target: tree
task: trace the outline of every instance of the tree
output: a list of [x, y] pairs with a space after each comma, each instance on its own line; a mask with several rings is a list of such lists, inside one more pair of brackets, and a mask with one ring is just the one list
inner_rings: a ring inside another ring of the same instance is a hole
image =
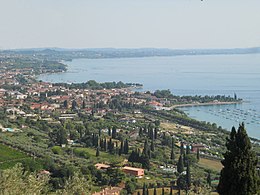
[[122, 139], [120, 146], [119, 152], [119, 156], [121, 156], [124, 152], [124, 144], [122, 143], [124, 143]]
[[116, 128], [117, 127], [113, 127], [112, 130], [112, 138], [115, 139], [117, 135]]
[[122, 170], [118, 169], [109, 168], [107, 171], [107, 175], [110, 177], [109, 184], [110, 185], [115, 186], [120, 183], [122, 182], [122, 179], [123, 181], [125, 177], [125, 173]]
[[133, 194], [135, 192], [136, 188], [136, 184], [135, 183], [131, 181], [127, 181], [125, 185], [125, 188], [128, 194]]
[[129, 154], [128, 161], [131, 162], [140, 162], [140, 157], [138, 152], [136, 148], [134, 151], [133, 149], [130, 155]]
[[108, 149], [110, 154], [112, 154], [114, 151], [114, 144], [112, 140], [112, 139], [111, 137], [108, 143]]
[[259, 190], [258, 179], [256, 168], [257, 164], [257, 158], [255, 153], [252, 149], [251, 143], [246, 131], [243, 123], [241, 123], [237, 131], [233, 126], [230, 135], [229, 139], [228, 137], [226, 143], [227, 150], [224, 154], [224, 160], [221, 161], [223, 165], [223, 169], [221, 171], [219, 183], [217, 189], [218, 193], [221, 195], [233, 194], [240, 195], [246, 195], [257, 194], [258, 190]]
[[141, 159], [142, 168], [149, 170], [150, 170], [150, 162], [149, 157], [144, 155], [145, 154], [142, 154], [141, 158], [140, 161]]
[[211, 188], [211, 174], [209, 170], [207, 177], [207, 183]]
[[151, 143], [150, 150], [154, 152], [155, 148], [154, 144], [154, 140], [152, 139]]
[[66, 99], [63, 103], [64, 108], [68, 109], [68, 101]]
[[199, 162], [200, 158], [200, 149], [198, 147], [197, 152], [197, 159]]
[[160, 125], [160, 120], [157, 120], [154, 122], [156, 127], [159, 127]]
[[72, 102], [72, 110], [75, 110], [77, 107], [77, 103], [74, 99]]
[[127, 138], [124, 143], [124, 154], [128, 154], [129, 150], [129, 146]]
[[190, 169], [190, 165], [188, 161], [187, 165], [186, 174], [186, 179], [187, 189], [189, 189], [191, 185], [191, 178]]
[[187, 155], [190, 154], [190, 146], [188, 144], [186, 147], [186, 153]]
[[172, 141], [171, 154], [170, 159], [173, 160], [175, 159], [174, 148], [174, 139], [172, 137]]
[[111, 128], [109, 126], [108, 131], [108, 135], [111, 136]]
[[100, 153], [99, 148], [98, 146], [96, 149], [96, 157], [99, 157]]
[[104, 150], [105, 151], [107, 151], [107, 142], [105, 137], [103, 144]]
[[155, 127], [154, 134], [154, 139], [157, 139], [158, 135], [158, 129], [159, 128]]
[[86, 108], [86, 104], [84, 100], [83, 100], [82, 104], [82, 108], [85, 109]]
[[175, 160], [175, 156], [173, 148], [171, 151], [171, 154], [170, 158], [171, 160]]
[[180, 155], [177, 165], [177, 169], [178, 173], [182, 173], [184, 170], [184, 166], [183, 157], [184, 156]]
[[148, 156], [148, 151], [149, 153], [148, 149], [149, 151], [148, 142], [148, 141], [146, 138], [144, 145], [143, 154], [146, 156]]
[[4, 170], [0, 172], [0, 194], [10, 194], [14, 195], [27, 194], [33, 194], [38, 195], [43, 194], [47, 194], [48, 192], [49, 175], [43, 174], [44, 175], [39, 175], [35, 173], [29, 173], [23, 169], [22, 165], [20, 164], [16, 164], [13, 168]]
[[78, 172], [74, 172], [73, 176], [69, 177], [69, 178], [65, 183], [64, 189], [60, 190], [59, 190], [57, 194], [64, 195], [71, 195], [86, 194], [90, 194], [91, 192], [92, 182], [90, 178], [85, 178], [85, 177], [80, 175]]
[[184, 175], [180, 175], [178, 179], [177, 178], [177, 183], [178, 189], [187, 189], [186, 176]]
[[60, 128], [58, 131], [57, 142], [59, 145], [66, 144], [67, 144], [67, 133], [65, 129], [64, 128]]

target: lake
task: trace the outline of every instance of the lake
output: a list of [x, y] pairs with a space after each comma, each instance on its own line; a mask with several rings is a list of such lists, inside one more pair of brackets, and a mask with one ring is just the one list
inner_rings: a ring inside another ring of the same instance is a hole
[[214, 122], [223, 127], [230, 130], [233, 125], [237, 127], [240, 122], [245, 122], [249, 136], [260, 139], [260, 54], [247, 54], [245, 55], [208, 55], [161, 57], [131, 58], [95, 59], [76, 59], [71, 62], [65, 62], [68, 66], [68, 71], [64, 73], [45, 74], [38, 77], [41, 80], [52, 82], [85, 82], [89, 80], [95, 80], [99, 82], [114, 81], [119, 81], [137, 83], [142, 83], [144, 86], [143, 90], [170, 89], [174, 95], [228, 95], [233, 96], [235, 92], [239, 98], [243, 98], [246, 102], [242, 104], [236, 105], [206, 106], [180, 108], [184, 111], [191, 117], [203, 121]]

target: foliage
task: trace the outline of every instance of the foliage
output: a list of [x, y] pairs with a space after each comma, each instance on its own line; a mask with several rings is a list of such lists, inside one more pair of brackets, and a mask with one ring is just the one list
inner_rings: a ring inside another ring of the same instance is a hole
[[227, 150], [224, 155], [224, 159], [222, 163], [224, 167], [221, 171], [221, 175], [218, 187], [217, 188], [218, 192], [222, 195], [231, 194], [243, 195], [256, 194], [259, 189], [259, 184], [258, 182], [259, 178], [257, 174], [256, 168], [257, 162], [257, 158], [252, 148], [251, 144], [243, 123], [242, 122], [237, 131], [233, 126], [230, 136], [227, 140], [226, 144]]
[[75, 195], [86, 194], [90, 194], [92, 185], [92, 182], [90, 178], [89, 177], [87, 178], [79, 174], [81, 173], [77, 172], [74, 172], [73, 176], [69, 177], [69, 178], [65, 183], [64, 189], [58, 191], [58, 194], [63, 195]]
[[67, 88], [74, 89], [92, 89], [94, 90], [107, 88], [105, 89], [125, 88], [133, 86], [142, 86], [141, 84], [131, 83], [124, 83], [120, 81], [118, 82], [111, 82], [99, 83], [94, 80], [90, 80], [85, 83], [74, 83], [70, 84], [66, 83], [56, 83], [55, 85], [59, 86], [63, 86]]
[[184, 171], [184, 167], [183, 156], [181, 155], [180, 154], [179, 159], [177, 165], [177, 169], [178, 173], [182, 173]]
[[29, 172], [23, 170], [21, 164], [16, 164], [12, 169], [8, 169], [1, 172], [0, 181], [0, 194], [10, 194], [14, 195], [27, 194], [45, 194], [48, 190], [48, 186], [49, 176], [45, 174], [43, 175], [38, 175], [35, 173], [27, 173]]

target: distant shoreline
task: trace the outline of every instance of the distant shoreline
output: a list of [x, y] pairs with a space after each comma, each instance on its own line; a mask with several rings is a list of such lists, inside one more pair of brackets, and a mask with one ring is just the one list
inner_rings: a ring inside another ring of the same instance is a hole
[[234, 101], [230, 102], [213, 102], [201, 103], [197, 103], [183, 104], [175, 105], [171, 106], [171, 109], [183, 107], [187, 107], [200, 106], [206, 106], [221, 105], [225, 105], [236, 104], [240, 104], [244, 102], [242, 101]]

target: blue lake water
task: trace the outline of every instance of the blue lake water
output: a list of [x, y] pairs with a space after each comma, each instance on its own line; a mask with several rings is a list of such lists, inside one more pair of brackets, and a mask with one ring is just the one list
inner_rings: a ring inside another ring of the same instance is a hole
[[239, 98], [243, 98], [246, 102], [240, 105], [202, 106], [181, 108], [191, 117], [203, 121], [214, 122], [223, 127], [230, 129], [233, 125], [237, 127], [240, 122], [245, 122], [249, 135], [260, 139], [260, 54], [249, 54], [247, 55], [215, 55], [193, 56], [158, 57], [136, 58], [97, 59], [77, 59], [70, 62], [65, 62], [68, 66], [68, 71], [64, 73], [47, 74], [39, 76], [39, 79], [51, 82], [85, 82], [89, 80], [95, 80], [99, 82], [113, 81], [136, 82], [144, 84], [144, 90], [169, 89], [176, 95], [228, 95], [233, 96], [235, 92]]

